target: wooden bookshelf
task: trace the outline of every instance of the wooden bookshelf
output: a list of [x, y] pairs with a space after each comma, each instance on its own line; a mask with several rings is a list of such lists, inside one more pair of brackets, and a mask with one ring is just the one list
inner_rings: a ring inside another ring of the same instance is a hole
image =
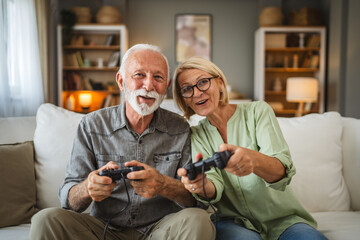
[[[122, 24], [113, 24], [109, 25], [95, 24], [76, 24], [74, 28], [71, 42], [63, 46], [62, 26], [58, 25], [58, 87], [59, 91], [58, 98], [59, 105], [67, 109], [71, 106], [73, 106], [71, 110], [78, 112], [83, 112], [79, 102], [79, 95], [83, 93], [91, 94], [91, 105], [88, 111], [94, 111], [104, 106], [103, 104], [106, 98], [111, 94], [112, 100], [108, 101], [111, 105], [120, 104], [120, 93], [116, 84], [116, 74], [119, 69], [121, 59], [128, 48], [128, 35], [126, 26]], [[69, 104], [69, 97], [75, 104]]]
[[317, 79], [319, 87], [318, 98], [318, 102], [311, 104], [311, 108], [307, 113], [315, 112], [324, 113], [325, 70], [325, 61], [326, 37], [325, 27], [308, 27], [288, 26], [284, 27], [281, 26], [277, 27], [262, 27], [257, 30], [255, 34], [255, 49], [254, 90], [254, 96], [255, 100], [263, 100], [269, 103], [274, 109], [276, 116], [291, 117], [295, 115], [299, 103], [289, 102], [286, 101], [286, 80], [290, 77], [313, 77]]

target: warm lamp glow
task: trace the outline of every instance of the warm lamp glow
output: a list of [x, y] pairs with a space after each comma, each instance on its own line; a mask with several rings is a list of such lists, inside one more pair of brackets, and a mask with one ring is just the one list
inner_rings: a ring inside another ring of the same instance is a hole
[[315, 102], [317, 101], [318, 93], [318, 81], [316, 78], [304, 77], [292, 77], [287, 79], [286, 94], [286, 100], [289, 102], [299, 102], [299, 107], [296, 116], [301, 116], [303, 112], [303, 106], [304, 102], [309, 102], [307, 103]]
[[83, 93], [79, 94], [79, 103], [84, 110], [90, 109], [89, 108], [91, 104], [92, 97], [90, 93]]

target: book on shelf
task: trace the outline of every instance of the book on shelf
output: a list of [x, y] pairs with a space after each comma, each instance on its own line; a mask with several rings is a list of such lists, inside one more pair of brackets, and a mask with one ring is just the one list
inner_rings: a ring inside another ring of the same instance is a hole
[[63, 88], [66, 90], [74, 90], [75, 88], [74, 80], [73, 79], [73, 75], [71, 73], [67, 72], [64, 76], [64, 83]]
[[84, 67], [84, 62], [80, 51], [76, 51], [76, 53], [75, 53], [78, 64], [80, 67]]
[[91, 85], [91, 80], [87, 77], [83, 77], [83, 82], [84, 90], [93, 90], [92, 83]]
[[318, 68], [320, 59], [319, 55], [312, 55], [310, 59], [310, 68]]
[[78, 36], [73, 36], [71, 40], [71, 45], [76, 46], [83, 46], [84, 44], [84, 37], [81, 35], [76, 35]]
[[63, 65], [70, 67], [79, 67], [78, 61], [75, 54], [73, 53], [71, 54], [66, 54], [65, 57], [65, 64]]
[[310, 55], [306, 55], [303, 62], [302, 67], [304, 68], [308, 68], [309, 66], [310, 61], [311, 57]]
[[320, 44], [321, 40], [320, 35], [312, 35], [308, 38], [307, 43], [307, 47], [312, 48], [319, 48], [320, 46]]
[[63, 89], [66, 90], [94, 90], [93, 84], [91, 80], [87, 77], [84, 77], [80, 74], [73, 72], [68, 72], [64, 75], [64, 79], [63, 84], [64, 82]]
[[101, 107], [102, 108], [108, 107], [112, 105], [112, 94], [108, 94], [103, 100]]
[[114, 35], [110, 34], [112, 35], [108, 35], [104, 44], [106, 46], [110, 46], [112, 44], [114, 37]]
[[120, 61], [120, 51], [116, 51], [112, 53], [108, 61], [108, 67], [114, 67], [118, 66], [118, 65]]
[[311, 54], [308, 54], [304, 56], [304, 61], [303, 59], [302, 66], [300, 67], [307, 68], [318, 68], [320, 59], [320, 57], [317, 51], [315, 51]]
[[82, 78], [79, 74], [75, 73], [72, 73], [74, 82], [75, 84], [75, 89], [73, 90], [83, 90]]

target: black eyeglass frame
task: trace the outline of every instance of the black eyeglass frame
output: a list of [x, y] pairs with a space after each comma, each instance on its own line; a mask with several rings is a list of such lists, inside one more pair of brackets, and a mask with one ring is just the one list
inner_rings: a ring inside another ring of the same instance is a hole
[[[180, 88], [180, 92], [181, 96], [185, 98], [189, 98], [193, 97], [194, 93], [194, 87], [197, 87], [198, 90], [202, 92], [207, 91], [211, 86], [211, 81], [209, 80], [216, 78], [218, 78], [218, 76], [212, 76], [214, 77], [204, 78], [199, 79], [195, 85], [191, 86], [187, 86]], [[198, 83], [203, 80], [205, 79], [209, 81], [209, 85], [207, 89], [202, 90], [198, 87]], [[184, 88], [186, 88], [184, 87], [189, 88], [189, 87], [192, 89], [192, 93], [191, 96], [187, 96], [187, 97], [183, 95], [182, 90]]]

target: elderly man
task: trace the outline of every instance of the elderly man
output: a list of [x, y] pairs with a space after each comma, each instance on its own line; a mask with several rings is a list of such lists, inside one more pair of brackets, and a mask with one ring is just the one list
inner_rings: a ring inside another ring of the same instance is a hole
[[[110, 239], [215, 239], [215, 231], [208, 214], [201, 208], [183, 208], [196, 206], [196, 202], [192, 196], [176, 178], [176, 170], [191, 161], [189, 126], [180, 116], [159, 108], [161, 102], [170, 84], [168, 63], [166, 58], [157, 47], [145, 44], [138, 44], [129, 49], [123, 58], [121, 66], [116, 78], [119, 87], [125, 94], [125, 102], [118, 106], [102, 109], [84, 116], [79, 125], [75, 139], [71, 158], [67, 166], [65, 179], [59, 191], [59, 196], [63, 209], [53, 208], [42, 210], [33, 217], [30, 235], [30, 239], [101, 239], [106, 237]], [[142, 166], [144, 170], [129, 172], [126, 177], [130, 180], [116, 182], [106, 176], [100, 176], [99, 172], [106, 169], [125, 169], [131, 166]], [[92, 203], [90, 215], [81, 213]]]

